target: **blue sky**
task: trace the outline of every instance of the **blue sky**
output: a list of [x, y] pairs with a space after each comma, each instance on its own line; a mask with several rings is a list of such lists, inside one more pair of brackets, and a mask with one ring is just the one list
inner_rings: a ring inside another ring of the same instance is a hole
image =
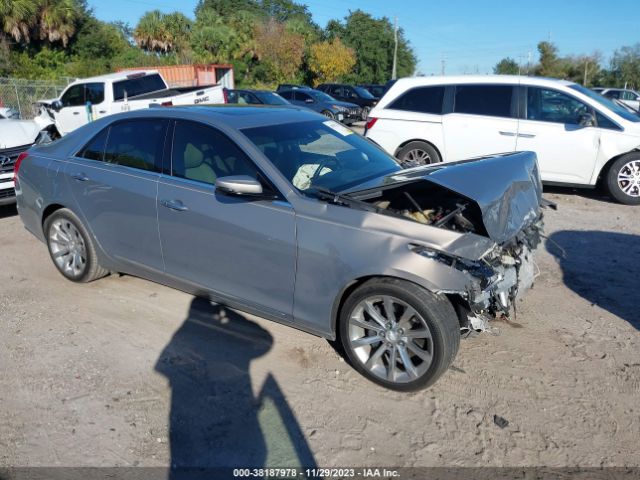
[[[610, 5], [596, 0], [536, 0], [528, 2], [501, 0], [356, 0], [301, 0], [309, 7], [315, 21], [323, 27], [331, 18], [343, 18], [348, 12], [359, 8], [377, 16], [398, 17], [398, 23], [404, 30], [418, 57], [418, 71], [427, 74], [440, 73], [444, 57], [446, 74], [490, 73], [494, 64], [506, 55], [525, 63], [530, 52], [534, 62], [537, 58], [536, 44], [541, 40], [550, 39], [559, 46], [561, 55], [601, 52], [606, 60], [616, 48], [640, 42], [640, 0], [618, 0]], [[123, 20], [134, 26], [145, 11], [156, 8], [166, 12], [178, 10], [191, 17], [198, 0], [88, 0], [98, 18], [108, 21]]]

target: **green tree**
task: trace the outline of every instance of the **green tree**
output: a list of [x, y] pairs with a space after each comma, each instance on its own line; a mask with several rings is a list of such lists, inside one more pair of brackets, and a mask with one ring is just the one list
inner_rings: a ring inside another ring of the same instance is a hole
[[558, 47], [552, 43], [545, 41], [543, 41], [538, 44], [537, 48], [540, 54], [540, 58], [539, 63], [535, 70], [536, 75], [546, 77], [565, 78], [566, 74], [565, 66], [558, 55]]
[[[357, 58], [353, 73], [349, 76], [349, 80], [356, 82], [371, 83], [384, 83], [391, 78], [394, 46], [394, 37], [393, 26], [387, 17], [377, 19], [359, 9], [350, 13], [343, 23], [336, 21], [329, 21], [326, 30], [326, 38], [331, 39], [337, 37], [346, 45], [356, 52]], [[404, 32], [399, 28], [398, 39], [397, 73], [399, 77], [413, 75], [416, 65], [416, 58], [408, 42], [404, 37]]]
[[494, 74], [509, 75], [516, 75], [520, 73], [520, 68], [517, 62], [513, 58], [507, 57], [499, 61], [493, 68]]
[[338, 81], [350, 72], [356, 62], [356, 56], [352, 49], [348, 48], [341, 42], [339, 38], [335, 38], [334, 40], [321, 42], [310, 46], [309, 65], [309, 69], [314, 76], [313, 83], [315, 86], [321, 83]]
[[81, 19], [82, 9], [82, 5], [76, 0], [41, 0], [39, 12], [38, 27], [40, 40], [44, 40], [50, 43], [61, 42], [65, 48], [76, 31], [77, 26]]
[[37, 14], [40, 3], [36, 0], [0, 0], [0, 25], [4, 34], [12, 38], [17, 42], [25, 43], [29, 43], [31, 39], [31, 30], [37, 21]]
[[144, 14], [140, 20], [133, 33], [134, 40], [138, 46], [148, 51], [160, 53], [166, 53], [174, 51], [178, 51], [188, 45], [190, 32], [192, 27], [192, 23], [187, 17], [180, 13], [176, 12], [169, 14], [164, 14], [158, 10], [154, 10]]
[[295, 81], [303, 61], [304, 47], [304, 38], [300, 35], [288, 32], [283, 24], [271, 19], [257, 25], [255, 30], [256, 52], [259, 61], [263, 63], [259, 80], [270, 83], [283, 83], [289, 81]]
[[613, 78], [612, 82], [615, 86], [622, 87], [626, 86], [636, 88], [640, 88], [640, 42], [632, 46], [625, 46], [615, 51], [610, 62], [610, 74]]

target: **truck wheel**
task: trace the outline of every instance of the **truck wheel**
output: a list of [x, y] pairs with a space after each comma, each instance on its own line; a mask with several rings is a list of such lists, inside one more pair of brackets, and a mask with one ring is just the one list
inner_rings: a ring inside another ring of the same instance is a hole
[[398, 279], [378, 278], [368, 281], [356, 289], [345, 301], [339, 320], [339, 336], [342, 347], [350, 363], [357, 371], [370, 380], [387, 388], [400, 391], [413, 391], [430, 386], [446, 371], [453, 361], [459, 348], [460, 336], [459, 322], [454, 308], [445, 296], [434, 294], [412, 283]]
[[98, 262], [95, 246], [91, 237], [76, 215], [70, 210], [63, 208], [54, 212], [45, 220], [44, 229], [49, 252], [54, 264], [60, 273], [69, 280], [80, 283], [86, 283], [108, 275], [108, 271], [101, 267]]
[[640, 153], [634, 152], [625, 155], [616, 160], [610, 167], [607, 172], [604, 181], [604, 185], [609, 195], [622, 204], [633, 205], [640, 205]]
[[431, 145], [425, 142], [419, 141], [411, 141], [397, 152], [396, 157], [400, 162], [401, 165], [406, 168], [440, 162], [441, 160], [440, 156], [435, 148]]

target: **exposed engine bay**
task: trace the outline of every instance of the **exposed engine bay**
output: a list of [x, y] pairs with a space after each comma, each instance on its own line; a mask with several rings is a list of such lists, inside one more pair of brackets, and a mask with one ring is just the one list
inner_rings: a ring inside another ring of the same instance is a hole
[[[532, 253], [541, 242], [543, 226], [541, 213], [514, 237], [500, 244], [496, 243], [494, 248], [477, 261], [452, 256], [433, 250], [416, 246], [415, 252], [472, 275], [476, 281], [470, 283], [466, 292], [457, 292], [464, 300], [456, 303], [463, 332], [493, 331], [488, 321], [498, 318], [508, 320], [521, 294], [532, 286], [538, 270]], [[382, 189], [354, 196], [374, 206], [379, 213], [400, 217], [427, 225], [459, 232], [488, 236], [481, 209], [478, 203], [444, 187], [427, 181], [404, 184], [397, 188]], [[443, 292], [451, 295], [455, 292]]]

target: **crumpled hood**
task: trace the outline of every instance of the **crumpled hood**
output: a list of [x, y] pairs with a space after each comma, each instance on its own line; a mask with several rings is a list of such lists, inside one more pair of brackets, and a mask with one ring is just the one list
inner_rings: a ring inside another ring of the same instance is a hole
[[19, 146], [30, 145], [34, 143], [41, 129], [37, 123], [31, 120], [24, 120], [2, 119], [0, 122], [0, 149], [13, 148]]
[[499, 244], [503, 243], [513, 238], [524, 228], [536, 221], [539, 217], [542, 198], [542, 187], [535, 152], [517, 152], [468, 160], [407, 169], [367, 183], [368, 188], [374, 187], [373, 183], [377, 183], [379, 187], [388, 188], [398, 183], [426, 180], [448, 189], [476, 202], [481, 210], [484, 225], [490, 239]]

